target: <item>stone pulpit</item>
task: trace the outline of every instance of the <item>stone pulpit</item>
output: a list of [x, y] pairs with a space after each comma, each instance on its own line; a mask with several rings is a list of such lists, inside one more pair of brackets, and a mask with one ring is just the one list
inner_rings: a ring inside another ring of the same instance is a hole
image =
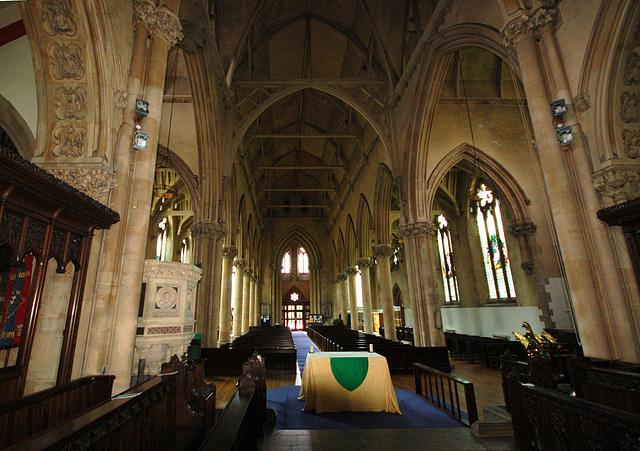
[[195, 305], [197, 285], [202, 275], [202, 270], [192, 264], [151, 260], [145, 261], [136, 340], [133, 374], [137, 374], [141, 368], [147, 376], [160, 373], [162, 363], [168, 362], [173, 355], [182, 356], [194, 337], [195, 317]]

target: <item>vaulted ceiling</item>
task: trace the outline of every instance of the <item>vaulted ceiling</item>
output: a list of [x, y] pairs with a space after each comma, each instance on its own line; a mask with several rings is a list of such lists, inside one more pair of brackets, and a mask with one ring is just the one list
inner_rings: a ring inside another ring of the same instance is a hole
[[[434, 15], [439, 0], [297, 0], [257, 0], [253, 1], [217, 0], [212, 5], [213, 20], [221, 61], [234, 97], [235, 122], [244, 134], [238, 150], [254, 199], [264, 218], [291, 217], [331, 218], [346, 197], [354, 175], [375, 142], [376, 134], [361, 110], [383, 121], [389, 98], [407, 66], [422, 32]], [[262, 111], [261, 106], [282, 91], [287, 92]]]

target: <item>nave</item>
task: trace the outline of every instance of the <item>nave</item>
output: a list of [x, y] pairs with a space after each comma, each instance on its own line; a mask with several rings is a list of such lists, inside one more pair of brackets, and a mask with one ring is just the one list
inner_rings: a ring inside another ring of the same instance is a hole
[[[259, 449], [266, 450], [340, 450], [344, 449], [355, 450], [418, 449], [441, 450], [515, 450], [513, 438], [477, 438], [468, 427], [449, 429], [430, 428], [420, 429], [342, 429], [320, 430], [271, 430], [267, 427]], [[484, 407], [491, 405], [500, 405], [504, 403], [500, 371], [475, 364], [452, 360], [452, 375], [473, 382], [480, 419], [484, 420]], [[206, 380], [215, 384], [217, 393], [216, 410], [223, 409], [234, 394], [236, 387], [237, 377], [214, 377]], [[409, 372], [391, 374], [394, 388], [415, 392], [414, 374]], [[301, 375], [267, 375], [267, 390], [296, 385], [296, 378]]]

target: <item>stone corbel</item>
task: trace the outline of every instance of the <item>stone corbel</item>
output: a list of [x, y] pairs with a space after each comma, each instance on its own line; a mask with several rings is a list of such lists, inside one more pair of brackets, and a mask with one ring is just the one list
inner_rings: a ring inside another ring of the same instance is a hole
[[610, 168], [595, 176], [592, 181], [595, 188], [602, 197], [611, 199], [613, 204], [618, 204], [640, 197], [640, 168], [634, 169]]

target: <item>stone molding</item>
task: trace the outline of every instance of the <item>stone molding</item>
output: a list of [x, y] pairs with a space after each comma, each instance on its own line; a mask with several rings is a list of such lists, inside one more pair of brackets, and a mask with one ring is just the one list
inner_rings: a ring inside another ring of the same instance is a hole
[[379, 244], [381, 245], [376, 245], [373, 249], [373, 253], [377, 258], [384, 257], [389, 258], [394, 255], [395, 251], [395, 250], [391, 245], [385, 244]]
[[172, 47], [184, 38], [180, 21], [173, 11], [164, 6], [158, 7], [148, 0], [134, 0], [134, 13], [136, 21], [143, 26], [148, 29], [151, 35], [164, 38]]
[[640, 197], [640, 168], [636, 169], [620, 169], [612, 168], [594, 177], [592, 181], [595, 188], [603, 197], [607, 197], [612, 199], [615, 205], [624, 202]]
[[524, 237], [532, 235], [536, 233], [537, 227], [534, 223], [530, 222], [521, 224], [514, 225], [509, 228], [509, 232], [512, 236], [517, 237]]
[[524, 14], [508, 23], [502, 31], [505, 46], [509, 49], [513, 49], [523, 40], [527, 38], [539, 36], [541, 33], [550, 29], [555, 29], [557, 24], [559, 14], [557, 8], [539, 8], [533, 14], [527, 15]]
[[405, 237], [414, 236], [431, 237], [435, 237], [438, 230], [437, 224], [429, 221], [420, 221], [422, 222], [417, 222], [400, 225], [398, 229], [400, 236]]
[[245, 268], [247, 265], [247, 261], [244, 259], [240, 258], [236, 258], [234, 261], [233, 265], [241, 269]]
[[143, 276], [146, 279], [176, 279], [187, 280], [196, 282], [200, 280], [202, 275], [202, 270], [195, 265], [176, 262], [168, 262], [151, 259], [149, 260], [145, 260]]
[[208, 219], [202, 219], [194, 223], [191, 229], [193, 239], [200, 239], [205, 237], [215, 239], [216, 241], [225, 236], [227, 231], [226, 224], [225, 226], [224, 222], [215, 223]]
[[357, 264], [360, 269], [365, 268], [371, 267], [373, 266], [373, 262], [368, 258], [357, 259]]
[[236, 257], [238, 253], [237, 247], [233, 246], [223, 246], [222, 254], [222, 258], [225, 259], [231, 259]]
[[89, 169], [83, 168], [76, 169], [74, 168], [47, 168], [48, 171], [57, 178], [94, 199], [98, 199], [107, 194], [115, 187], [117, 183], [115, 174], [102, 168]]

